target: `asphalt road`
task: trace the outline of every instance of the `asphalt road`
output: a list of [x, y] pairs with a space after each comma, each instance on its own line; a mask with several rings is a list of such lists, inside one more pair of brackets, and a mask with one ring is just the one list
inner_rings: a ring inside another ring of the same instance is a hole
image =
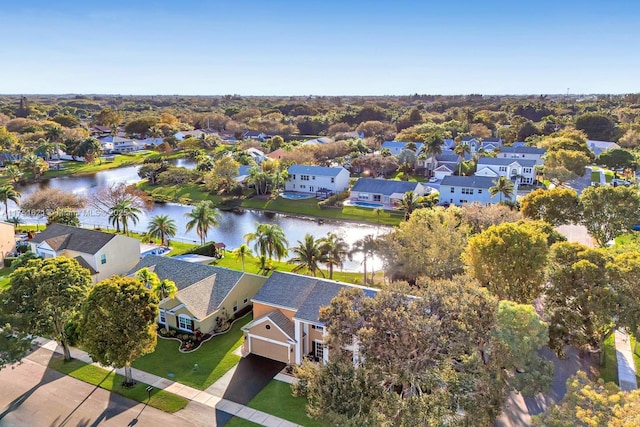
[[[46, 364], [51, 355], [48, 350], [38, 349], [26, 358], [22, 364], [0, 370], [0, 427], [43, 426], [117, 426], [121, 427], [169, 425], [173, 427], [195, 427], [193, 423], [173, 414], [169, 414], [104, 390], [46, 368]], [[216, 425], [214, 421], [208, 425]]]

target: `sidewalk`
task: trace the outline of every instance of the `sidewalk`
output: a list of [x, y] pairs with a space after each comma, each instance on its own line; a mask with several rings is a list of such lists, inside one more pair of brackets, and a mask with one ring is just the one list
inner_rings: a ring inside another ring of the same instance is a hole
[[621, 391], [627, 391], [636, 390], [638, 387], [636, 379], [636, 369], [633, 357], [633, 353], [630, 344], [629, 336], [625, 333], [617, 330], [615, 332], [615, 343], [618, 371], [618, 380]]
[[[269, 427], [299, 427], [298, 425], [283, 419], [222, 398], [229, 380], [227, 374], [204, 391], [200, 390], [133, 368], [132, 373], [134, 380], [148, 384], [158, 389], [162, 389], [190, 400], [252, 422], [258, 424]], [[55, 341], [43, 338], [38, 338], [33, 341], [40, 347], [62, 354], [62, 349]], [[92, 361], [86, 352], [72, 347], [70, 351], [72, 358], [101, 367], [106, 368]], [[124, 375], [124, 369], [116, 369], [117, 373]]]

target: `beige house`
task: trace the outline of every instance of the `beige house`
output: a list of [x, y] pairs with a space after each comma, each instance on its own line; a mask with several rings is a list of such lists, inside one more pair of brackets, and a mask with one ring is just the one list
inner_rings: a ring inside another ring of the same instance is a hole
[[76, 259], [82, 266], [90, 270], [94, 283], [114, 275], [126, 274], [140, 259], [140, 244], [138, 240], [126, 236], [58, 224], [54, 224], [48, 226], [45, 230], [38, 234], [30, 241], [31, 251], [44, 258], [63, 256]]
[[[245, 340], [242, 347], [243, 355], [253, 354], [290, 364], [300, 364], [306, 358], [327, 362], [329, 351], [324, 342], [325, 325], [319, 319], [319, 311], [321, 307], [328, 305], [341, 289], [348, 287], [359, 287], [369, 296], [375, 296], [376, 290], [359, 286], [290, 273], [273, 272], [253, 299], [254, 320], [243, 328]], [[354, 349], [354, 361], [358, 358], [357, 349]]]
[[153, 272], [162, 280], [167, 279], [173, 281], [178, 289], [175, 298], [162, 301], [158, 322], [165, 327], [193, 333], [197, 328], [203, 333], [208, 333], [214, 331], [220, 323], [251, 305], [251, 301], [265, 281], [265, 277], [248, 273], [160, 256], [147, 255], [127, 273], [132, 276], [141, 269], [146, 267]]
[[0, 266], [3, 266], [5, 257], [16, 252], [16, 241], [14, 225], [6, 222], [0, 221]]

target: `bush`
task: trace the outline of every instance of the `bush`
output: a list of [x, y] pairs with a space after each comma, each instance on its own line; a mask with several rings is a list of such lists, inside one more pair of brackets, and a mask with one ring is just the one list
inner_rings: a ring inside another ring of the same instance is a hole
[[21, 254], [23, 254], [29, 251], [30, 249], [29, 245], [23, 244], [24, 245], [19, 245], [16, 247], [16, 251]]
[[5, 257], [4, 260], [4, 267], [8, 268], [19, 258], [15, 257]]
[[186, 253], [195, 254], [219, 258], [220, 254], [215, 246], [215, 242], [210, 242], [206, 244], [195, 248]]
[[337, 205], [348, 198], [350, 194], [349, 189], [342, 192], [335, 194], [322, 201], [318, 202], [318, 208], [323, 209]]

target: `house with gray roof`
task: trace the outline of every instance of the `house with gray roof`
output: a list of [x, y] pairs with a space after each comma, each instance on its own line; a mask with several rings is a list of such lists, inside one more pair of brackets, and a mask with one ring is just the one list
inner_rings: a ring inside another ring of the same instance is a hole
[[180, 260], [162, 256], [148, 255], [141, 259], [134, 267], [129, 270], [128, 275], [133, 277], [140, 269], [147, 268], [157, 275], [160, 280], [170, 280], [175, 283], [178, 291], [174, 298], [164, 300], [161, 305], [158, 322], [164, 327], [186, 332], [193, 332], [197, 329], [204, 333], [209, 333], [217, 329], [219, 325], [251, 305], [250, 301], [256, 294], [266, 279], [265, 277], [224, 268]]
[[481, 157], [477, 163], [477, 170], [475, 175], [496, 178], [502, 176], [506, 177], [512, 180], [516, 186], [521, 184], [530, 185], [534, 183], [536, 171], [535, 172], [536, 160], [504, 158], [500, 157], [495, 158], [489, 157]]
[[[392, 155], [397, 156], [401, 154], [405, 150], [408, 143], [410, 142], [394, 141], [384, 141], [381, 145], [381, 149], [388, 149]], [[424, 144], [421, 142], [414, 142], [416, 149], [414, 152], [417, 156]]]
[[617, 143], [608, 141], [587, 140], [587, 145], [590, 150], [597, 156], [598, 156], [604, 152], [614, 149], [619, 149], [621, 148]]
[[382, 207], [380, 208], [391, 209], [397, 208], [406, 193], [412, 191], [418, 196], [424, 196], [426, 192], [425, 188], [420, 182], [414, 182], [373, 178], [359, 178], [354, 184], [351, 190], [349, 202], [353, 205], [357, 206], [373, 208]]
[[124, 274], [132, 268], [140, 259], [140, 241], [123, 235], [53, 223], [43, 231], [37, 234], [29, 242], [32, 252], [44, 258], [63, 256], [76, 259], [80, 264], [91, 272], [94, 283], [114, 275]]
[[[377, 290], [330, 280], [275, 271], [267, 280], [252, 300], [254, 320], [242, 328], [245, 338], [242, 349], [243, 355], [254, 354], [291, 364], [300, 364], [304, 359], [309, 357], [318, 361], [328, 361], [328, 350], [324, 342], [325, 325], [319, 318], [320, 308], [329, 304], [334, 297], [343, 289], [354, 288], [362, 289], [365, 295], [371, 297], [375, 296]], [[354, 350], [354, 361], [358, 353]]]
[[543, 161], [542, 159], [545, 153], [546, 153], [546, 149], [514, 143], [514, 146], [506, 146], [502, 147], [497, 155], [498, 158], [506, 158], [528, 160], [535, 160], [537, 165], [542, 165]]
[[315, 194], [323, 193], [324, 196], [340, 193], [346, 190], [349, 186], [350, 174], [344, 167], [327, 167], [308, 165], [303, 165], [293, 164], [288, 169], [288, 177], [285, 183], [285, 191]]
[[515, 201], [516, 191], [514, 191], [511, 198], [506, 198], [502, 195], [498, 194], [492, 197], [490, 193], [490, 188], [494, 186], [497, 181], [498, 177], [476, 176], [445, 176], [440, 184], [440, 194], [439, 205], [454, 205], [458, 206], [475, 202], [483, 204], [499, 203], [501, 201]]

